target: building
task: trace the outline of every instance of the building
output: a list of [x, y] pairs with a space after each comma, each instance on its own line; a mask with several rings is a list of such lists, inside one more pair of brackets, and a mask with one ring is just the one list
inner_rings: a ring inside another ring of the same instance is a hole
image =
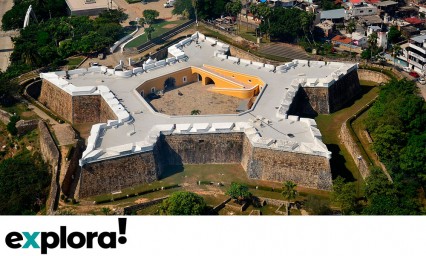
[[371, 35], [373, 32], [377, 33], [377, 46], [386, 49], [387, 47], [387, 32], [383, 31], [383, 30], [381, 27], [377, 26], [369, 26], [367, 29], [367, 37]]
[[333, 22], [329, 20], [326, 20], [316, 25], [315, 26], [316, 29], [319, 29], [324, 33], [324, 37], [329, 37], [331, 36], [333, 32], [334, 24]]
[[[124, 188], [152, 182], [159, 179], [166, 167], [171, 165], [224, 163], [241, 164], [249, 178], [281, 182], [288, 180], [294, 181], [300, 186], [323, 190], [332, 190], [332, 180], [330, 164], [331, 153], [321, 139], [321, 133], [317, 127], [314, 119], [299, 117], [305, 113], [331, 113], [344, 107], [360, 90], [356, 64], [305, 60], [296, 60], [277, 66], [227, 55], [231, 47], [215, 39], [197, 32], [191, 36], [179, 41], [168, 48], [168, 59], [147, 62], [141, 67], [124, 68], [121, 64], [118, 68], [99, 67], [44, 73], [40, 74], [42, 82], [39, 100], [57, 114], [71, 123], [94, 123], [87, 141], [87, 146], [80, 160], [80, 167], [74, 175], [79, 179], [78, 193], [81, 198], [101, 194], [107, 194]], [[155, 92], [174, 93], [179, 90], [171, 90], [197, 81], [209, 91], [245, 100], [255, 100], [247, 111], [235, 114], [185, 115], [172, 115], [158, 112], [149, 105], [146, 98]]]
[[110, 9], [108, 8], [116, 9], [118, 8], [116, 4], [115, 4], [113, 0], [66, 0], [69, 15], [80, 16], [95, 16], [99, 14], [101, 12]]
[[357, 17], [373, 15], [377, 15], [378, 14], [378, 10], [377, 7], [370, 4], [367, 4], [363, 2], [358, 3], [360, 4], [346, 3], [347, 8], [347, 12], [348, 18], [353, 18]]
[[422, 35], [414, 37], [413, 37], [409, 40], [409, 44], [406, 48], [408, 59], [409, 67], [419, 73], [424, 74], [425, 74], [426, 54], [426, 35]]
[[398, 8], [398, 2], [392, 1], [381, 1], [383, 2], [378, 2], [373, 4], [373, 5], [377, 6], [378, 10], [379, 10], [380, 14], [382, 14], [386, 13], [392, 16], [393, 16]]
[[366, 47], [367, 43], [367, 37], [365, 35], [358, 32], [353, 32], [351, 36], [352, 42], [352, 44], [358, 46], [362, 48]]
[[321, 21], [328, 20], [332, 21], [334, 23], [343, 23], [346, 18], [346, 10], [344, 9], [337, 9], [333, 10], [321, 11], [320, 15], [320, 19]]

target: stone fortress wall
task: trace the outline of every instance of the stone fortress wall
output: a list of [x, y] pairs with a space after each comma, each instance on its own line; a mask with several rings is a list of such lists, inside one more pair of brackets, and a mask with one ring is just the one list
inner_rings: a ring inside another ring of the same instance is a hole
[[[357, 64], [345, 70], [339, 68], [340, 63], [313, 62], [297, 60], [278, 66], [236, 58], [225, 54], [229, 47], [213, 38], [203, 37], [208, 42], [221, 48], [214, 53], [215, 57], [221, 60], [257, 68], [273, 72], [284, 73], [298, 65], [307, 66], [314, 65], [320, 68], [328, 64], [338, 69], [326, 78], [301, 78], [291, 84], [282, 104], [282, 110], [276, 113], [286, 119], [307, 123], [310, 131], [314, 139], [312, 143], [296, 142], [263, 137], [248, 123], [195, 123], [178, 125], [168, 124], [153, 128], [158, 134], [153, 137], [149, 133], [149, 141], [135, 142], [111, 148], [96, 148], [97, 137], [105, 130], [127, 122], [132, 122], [132, 117], [106, 86], [93, 86], [77, 87], [60, 77], [96, 72], [123, 77], [128, 77], [169, 65], [187, 58], [182, 47], [201, 35], [196, 34], [167, 49], [172, 57], [152, 63], [146, 63], [142, 67], [124, 71], [118, 71], [104, 67], [95, 67], [65, 72], [42, 73], [43, 83], [39, 100], [51, 109], [71, 122], [106, 122], [92, 126], [86, 150], [80, 161], [81, 170], [77, 193], [81, 197], [85, 197], [117, 191], [123, 188], [151, 182], [159, 179], [166, 165], [221, 163], [241, 163], [249, 178], [276, 181], [292, 180], [302, 186], [317, 189], [330, 190], [332, 185], [331, 172], [329, 163], [330, 155], [322, 141], [314, 120], [291, 115], [288, 111], [288, 103], [293, 100], [294, 94], [302, 92], [301, 102], [305, 99], [311, 110], [320, 113], [329, 113], [338, 109], [346, 103], [346, 95], [354, 96], [359, 84], [356, 74]], [[137, 96], [151, 92], [152, 86], [160, 86], [154, 90], [163, 90], [167, 75], [146, 82], [136, 89]], [[199, 80], [197, 76], [189, 69], [182, 69], [175, 79], [178, 86]], [[184, 81], [180, 72], [188, 72]], [[106, 152], [106, 157], [98, 159]], [[349, 82], [351, 89], [346, 88]]]
[[358, 77], [357, 70], [352, 70], [329, 87], [300, 87], [297, 93], [292, 107], [288, 113], [295, 115], [309, 116], [319, 114], [329, 114], [337, 111], [341, 109], [357, 95], [359, 94], [361, 89]]
[[172, 165], [195, 164], [241, 164], [249, 178], [282, 182], [288, 180], [294, 180], [298, 185], [310, 188], [325, 190], [331, 190], [331, 171], [328, 158], [305, 154], [297, 154], [290, 152], [254, 147], [244, 133], [238, 132], [234, 133], [161, 135], [158, 139], [152, 151], [96, 162], [88, 163], [83, 166], [80, 179], [79, 196], [83, 198], [100, 194], [105, 194], [120, 190], [126, 187], [149, 183], [159, 179], [165, 167]]
[[85, 123], [95, 123], [106, 122], [108, 120], [118, 119], [112, 110], [101, 96], [102, 95], [79, 95], [78, 97], [74, 97], [65, 91], [52, 84], [44, 78], [43, 80], [40, 94], [38, 101], [55, 113], [69, 122], [74, 124]]

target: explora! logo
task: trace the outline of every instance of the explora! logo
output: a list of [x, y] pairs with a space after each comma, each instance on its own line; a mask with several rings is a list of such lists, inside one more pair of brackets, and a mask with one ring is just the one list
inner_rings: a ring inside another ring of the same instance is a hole
[[[104, 249], [116, 248], [117, 242], [124, 245], [127, 241], [125, 236], [121, 236], [117, 238], [116, 232], [87, 232], [86, 234], [79, 232], [72, 232], [67, 234], [66, 226], [60, 226], [60, 231], [58, 235], [56, 232], [18, 232], [14, 231], [7, 234], [5, 242], [8, 247], [14, 249], [26, 249], [30, 248], [37, 249], [41, 249], [41, 254], [47, 254], [47, 249], [53, 249], [58, 247], [63, 248], [67, 248], [68, 245], [71, 248], [77, 249], [85, 247], [88, 248], [93, 248], [94, 241], [97, 241], [98, 246]], [[119, 218], [119, 234], [121, 235], [125, 235], [126, 231], [126, 218]], [[36, 240], [40, 234], [40, 245]]]

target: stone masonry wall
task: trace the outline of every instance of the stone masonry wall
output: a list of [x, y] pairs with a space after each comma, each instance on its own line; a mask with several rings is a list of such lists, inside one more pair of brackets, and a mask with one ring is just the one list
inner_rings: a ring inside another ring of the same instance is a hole
[[119, 158], [86, 164], [82, 167], [80, 179], [80, 186], [78, 195], [82, 198], [100, 194], [105, 194], [120, 190], [124, 188], [152, 182], [158, 179], [157, 172], [158, 174], [153, 152], [148, 152], [140, 154], [125, 156]]
[[367, 162], [364, 158], [358, 158], [362, 155], [359, 147], [356, 143], [350, 132], [348, 127], [347, 126], [347, 122], [344, 122], [341, 127], [339, 136], [341, 141], [345, 146], [355, 163], [359, 170], [361, 175], [364, 179], [369, 176], [370, 173]]
[[32, 120], [19, 120], [15, 125], [18, 131], [18, 135], [20, 136], [29, 132], [37, 128], [38, 128], [38, 126], [39, 120], [34, 119]]
[[160, 177], [163, 167], [170, 165], [195, 164], [208, 164], [241, 163], [249, 178], [282, 182], [288, 180], [294, 181], [299, 185], [306, 187], [324, 190], [331, 190], [331, 172], [328, 158], [260, 148], [253, 148], [244, 133], [219, 133], [214, 134], [168, 135], [163, 135], [158, 139], [153, 151], [87, 164], [82, 167], [79, 182], [79, 190], [77, 194], [82, 198], [100, 194], [105, 194], [125, 188], [154, 181]]
[[81, 96], [72, 97], [72, 124], [85, 123], [89, 123], [100, 122], [100, 105], [102, 100], [100, 95], [87, 95]]
[[359, 80], [374, 81], [372, 82], [380, 83], [384, 83], [389, 81], [390, 79], [388, 76], [382, 73], [375, 71], [364, 69], [358, 69], [358, 76]]
[[217, 134], [209, 134], [173, 135], [161, 136], [157, 144], [160, 150], [161, 158], [164, 164], [169, 165], [196, 164], [205, 164], [236, 163], [241, 163], [242, 149], [242, 136], [245, 136], [241, 133], [219, 133]]
[[[303, 87], [303, 91], [299, 91], [297, 95], [296, 113], [304, 115], [312, 115], [312, 111], [320, 114], [329, 114], [339, 110], [342, 108], [355, 97], [360, 93], [360, 87], [357, 70], [353, 70], [337, 81], [334, 84], [327, 88], [315, 87]], [[307, 107], [306, 101], [310, 103]]]
[[100, 109], [99, 118], [98, 122], [102, 122], [105, 123], [109, 120], [114, 120], [118, 119], [116, 115], [115, 115], [113, 111], [102, 97], [100, 100]]
[[53, 85], [49, 82], [47, 80], [43, 80], [41, 90], [40, 96], [38, 99], [39, 102], [57, 114], [61, 117], [70, 122], [72, 122], [72, 96], [59, 88]]
[[8, 124], [10, 120], [9, 120], [11, 116], [11, 114], [7, 112], [0, 109], [0, 121], [7, 125]]
[[336, 112], [341, 109], [349, 102], [354, 99], [354, 97], [358, 96], [361, 90], [361, 89], [358, 77], [357, 70], [353, 70], [342, 78], [337, 81], [331, 86], [329, 88], [329, 106], [330, 113]]
[[95, 95], [75, 96], [73, 97], [64, 91], [45, 80], [43, 80], [40, 94], [38, 101], [64, 119], [74, 124], [83, 123], [94, 123], [105, 122], [108, 120], [113, 120], [117, 119], [116, 115], [100, 95]]
[[58, 181], [58, 171], [60, 158], [60, 154], [52, 137], [45, 123], [41, 121], [38, 123], [39, 133], [40, 131], [39, 137], [40, 151], [42, 155], [44, 161], [49, 165], [52, 176], [50, 189], [48, 199], [46, 203], [47, 214], [53, 214], [55, 207], [57, 203], [59, 186]]
[[252, 148], [252, 155], [248, 162], [247, 166], [242, 165], [246, 171], [249, 178], [282, 182], [290, 180], [301, 186], [317, 189], [326, 190], [331, 190], [332, 183], [331, 170], [329, 160], [323, 157], [297, 153], [295, 153], [261, 148]]

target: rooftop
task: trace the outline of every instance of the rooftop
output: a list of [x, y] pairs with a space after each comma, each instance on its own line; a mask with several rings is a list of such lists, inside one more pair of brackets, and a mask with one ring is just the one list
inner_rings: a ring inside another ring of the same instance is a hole
[[345, 9], [336, 9], [332, 10], [322, 11], [320, 14], [320, 19], [340, 19], [345, 17], [346, 15]]
[[[117, 115], [119, 120], [110, 120], [105, 124], [93, 125], [86, 150], [83, 154], [82, 163], [105, 159], [151, 150], [159, 134], [181, 134], [231, 132], [244, 132], [254, 146], [314, 155], [330, 157], [330, 152], [321, 140], [321, 135], [313, 119], [302, 118], [286, 114], [299, 87], [328, 87], [345, 74], [357, 68], [356, 64], [317, 61], [297, 60], [278, 66], [246, 60], [224, 55], [223, 51], [230, 47], [212, 38], [206, 37], [200, 33], [196, 33], [190, 37], [168, 48], [169, 54], [175, 56], [150, 64], [146, 64], [141, 68], [125, 71], [115, 71], [106, 67], [95, 67], [69, 71], [70, 79], [64, 79], [64, 72], [41, 73], [41, 77], [49, 81], [74, 96], [83, 95], [101, 95]], [[138, 86], [151, 79], [176, 71], [193, 67], [205, 70], [207, 65], [245, 74], [254, 74], [263, 80], [266, 84], [260, 92], [255, 103], [251, 109], [239, 114], [170, 116], [154, 111], [150, 106], [135, 90]]]
[[345, 36], [337, 35], [331, 39], [333, 41], [342, 43], [346, 44], [350, 44], [352, 40], [349, 38]]
[[71, 11], [82, 10], [94, 9], [103, 8], [108, 8], [109, 1], [110, 2], [112, 2], [114, 8], [117, 8], [117, 5], [111, 0], [66, 0], [66, 2]]

